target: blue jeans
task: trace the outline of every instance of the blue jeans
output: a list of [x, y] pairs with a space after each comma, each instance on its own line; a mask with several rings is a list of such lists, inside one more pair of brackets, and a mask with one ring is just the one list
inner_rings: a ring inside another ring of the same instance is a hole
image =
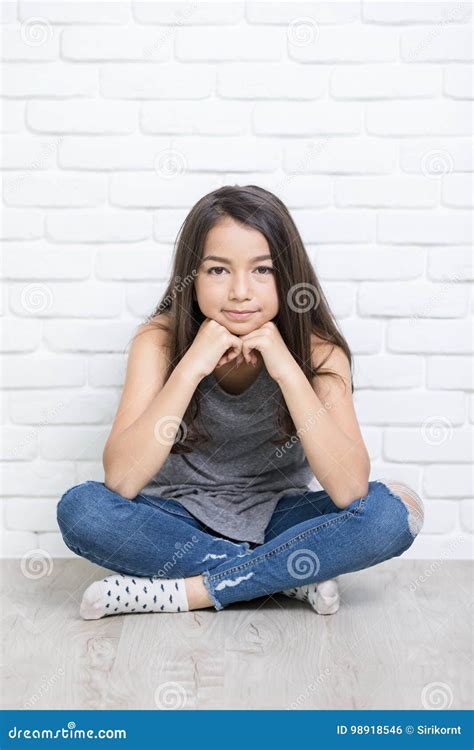
[[217, 611], [234, 602], [250, 600], [301, 585], [330, 579], [342, 574], [364, 569], [401, 554], [411, 546], [419, 530], [414, 528], [407, 504], [382, 481], [369, 481], [369, 493], [343, 509], [337, 508], [325, 491], [286, 496], [280, 499], [266, 529], [264, 544], [233, 541], [204, 525], [175, 500], [138, 494], [132, 501], [110, 490], [100, 481], [87, 481], [68, 489], [57, 505], [57, 519], [65, 543], [73, 552], [109, 570], [142, 577], [185, 578], [202, 574], [206, 588]]

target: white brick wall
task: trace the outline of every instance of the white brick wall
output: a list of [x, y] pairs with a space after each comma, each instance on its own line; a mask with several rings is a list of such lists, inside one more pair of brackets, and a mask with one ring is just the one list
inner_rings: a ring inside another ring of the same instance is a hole
[[[259, 184], [277, 193], [289, 206], [355, 357], [356, 408], [373, 463], [372, 478], [403, 479], [422, 495], [426, 508], [425, 528], [407, 557], [470, 557], [473, 531], [472, 466], [473, 433], [472, 320], [472, 84], [471, 4], [467, 2], [235, 2], [6, 2], [2, 3], [3, 61], [3, 288], [3, 387], [4, 441], [2, 498], [2, 555], [19, 556], [39, 547], [53, 555], [71, 555], [56, 529], [56, 501], [68, 487], [88, 479], [103, 480], [101, 455], [123, 384], [127, 345], [136, 326], [157, 302], [169, 274], [173, 240], [186, 213], [202, 195], [223, 184]], [[162, 160], [175, 166], [171, 177], [162, 170]]]

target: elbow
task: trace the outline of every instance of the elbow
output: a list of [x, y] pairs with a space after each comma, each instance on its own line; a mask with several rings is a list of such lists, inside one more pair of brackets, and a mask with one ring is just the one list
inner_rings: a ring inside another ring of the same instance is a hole
[[343, 494], [331, 498], [334, 503], [338, 508], [343, 509], [347, 508], [352, 503], [355, 501], [365, 497], [369, 494], [369, 472], [359, 481], [351, 485], [350, 489], [343, 495]]
[[132, 500], [136, 497], [138, 493], [130, 489], [130, 487], [127, 487], [124, 482], [118, 482], [111, 480], [110, 475], [105, 475], [104, 480], [104, 484], [106, 488], [115, 493], [126, 499]]

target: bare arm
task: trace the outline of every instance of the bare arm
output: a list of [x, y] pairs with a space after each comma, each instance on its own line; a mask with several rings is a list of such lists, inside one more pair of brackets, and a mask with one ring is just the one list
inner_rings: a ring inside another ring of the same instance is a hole
[[185, 357], [178, 364], [165, 384], [163, 385], [164, 376], [168, 363], [162, 334], [155, 331], [143, 333], [134, 340], [129, 357], [126, 380], [121, 401], [112, 431], [104, 449], [103, 460], [106, 487], [132, 500], [160, 469], [168, 457], [177, 433], [183, 426], [182, 419], [201, 377], [194, 375]]
[[[332, 500], [340, 508], [345, 508], [357, 498], [367, 495], [370, 470], [370, 460], [359, 427], [353, 404], [350, 383], [350, 368], [346, 355], [338, 346], [323, 366], [340, 374], [346, 385], [345, 390], [339, 379], [327, 375], [316, 379], [313, 388], [296, 362], [293, 372], [279, 385], [296, 427], [304, 450], [313, 473]], [[319, 360], [319, 356], [314, 354], [313, 365]], [[319, 353], [326, 351], [320, 347]]]

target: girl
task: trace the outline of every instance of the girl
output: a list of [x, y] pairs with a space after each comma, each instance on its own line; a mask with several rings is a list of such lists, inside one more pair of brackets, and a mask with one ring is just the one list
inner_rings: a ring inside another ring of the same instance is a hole
[[[79, 611], [85, 619], [132, 612], [178, 612], [209, 607], [219, 610], [232, 603], [281, 592], [309, 602], [321, 614], [336, 612], [339, 602], [335, 576], [367, 568], [402, 553], [410, 547], [423, 525], [423, 502], [406, 484], [369, 481], [370, 463], [353, 406], [352, 354], [334, 319], [296, 227], [285, 205], [273, 193], [254, 186], [224, 186], [203, 197], [191, 210], [178, 234], [172, 278], [160, 303], [133, 339], [121, 401], [103, 455], [105, 482], [88, 481], [68, 489], [57, 506], [57, 520], [66, 545], [78, 555], [116, 572], [86, 588]], [[307, 484], [315, 478], [322, 489], [313, 492]]]

